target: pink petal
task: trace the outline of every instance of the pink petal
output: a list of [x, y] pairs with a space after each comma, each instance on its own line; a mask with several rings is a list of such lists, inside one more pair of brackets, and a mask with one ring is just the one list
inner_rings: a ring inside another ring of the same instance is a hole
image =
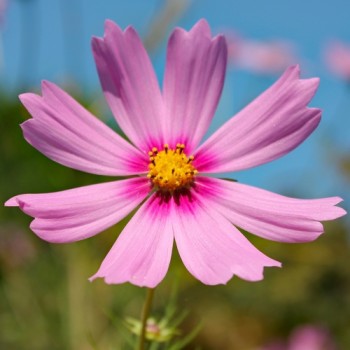
[[212, 39], [207, 21], [201, 20], [188, 32], [180, 28], [175, 29], [169, 40], [167, 54], [167, 59], [164, 82], [164, 98], [167, 109], [168, 121], [168, 142], [173, 148], [177, 142], [186, 144], [186, 151], [191, 153], [199, 143], [208, 128], [214, 114], [223, 88], [227, 57], [227, 45], [224, 37], [220, 35]]
[[147, 172], [147, 157], [128, 143], [85, 109], [66, 93], [54, 84], [45, 81], [41, 84], [43, 97], [30, 93], [20, 95], [20, 99], [33, 118], [28, 120], [21, 125], [26, 139], [30, 144], [48, 157], [61, 164], [80, 170], [96, 174], [121, 176]]
[[314, 95], [319, 83], [319, 79], [315, 78], [303, 80], [299, 78], [299, 66], [293, 66], [286, 70], [280, 79], [245, 108], [226, 123], [207, 140], [195, 153], [197, 170], [205, 172], [225, 172], [236, 171], [256, 166], [271, 161], [284, 155], [296, 147], [309, 136], [312, 131], [317, 127], [321, 117], [321, 110], [313, 108], [307, 108], [308, 103]]
[[149, 151], [153, 146], [160, 147], [164, 145], [163, 135], [164, 123], [164, 116], [163, 103], [157, 80], [149, 58], [140, 38], [132, 27], [128, 27], [124, 32], [112, 21], [107, 20], [105, 24], [105, 33], [103, 38], [92, 38], [92, 47], [97, 68], [103, 90], [108, 103], [120, 127], [132, 142], [143, 151]]
[[216, 207], [223, 215], [235, 225], [249, 232], [267, 239], [283, 242], [307, 242], [315, 239], [324, 232], [323, 226], [319, 221], [333, 220], [342, 216], [346, 213], [343, 209], [334, 205], [340, 203], [342, 198], [336, 197], [309, 200], [290, 198], [239, 183], [211, 178], [198, 177], [196, 182], [201, 192], [206, 193], [208, 201], [212, 202], [212, 206]]
[[148, 194], [150, 189], [148, 179], [144, 178], [133, 178], [130, 179], [87, 186], [53, 193], [41, 194], [25, 194], [16, 196], [12, 198], [5, 203], [6, 206], [18, 206], [27, 214], [35, 218], [32, 222], [30, 227], [39, 237], [47, 241], [55, 243], [66, 243], [81, 240], [92, 236], [104, 230], [118, 222], [127, 215], [138, 205], [142, 202]]
[[204, 194], [192, 191], [192, 195], [188, 197], [184, 196], [174, 205], [174, 231], [176, 243], [181, 257], [185, 265], [192, 275], [193, 275], [202, 282], [209, 285], [224, 284], [230, 280], [234, 274], [246, 280], [253, 281], [257, 281], [263, 279], [263, 270], [265, 266], [280, 266], [280, 263], [267, 257], [255, 248], [229, 221], [212, 207], [210, 202], [207, 202]]
[[171, 257], [173, 242], [173, 232], [171, 224], [170, 212], [171, 206], [171, 202], [162, 202], [154, 193], [148, 200], [139, 210], [129, 222], [104, 260], [99, 270], [90, 280], [100, 277], [104, 278], [106, 283], [111, 284], [117, 284], [127, 282], [140, 286], [144, 286], [152, 288], [159, 284], [164, 277], [168, 269]]

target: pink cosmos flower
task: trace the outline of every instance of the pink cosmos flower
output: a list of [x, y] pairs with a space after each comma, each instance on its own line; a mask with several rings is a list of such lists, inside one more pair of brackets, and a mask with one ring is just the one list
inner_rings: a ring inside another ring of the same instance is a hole
[[139, 286], [155, 287], [164, 277], [169, 267], [174, 239], [183, 262], [192, 275], [204, 283], [212, 285], [225, 283], [235, 275], [250, 281], [262, 280], [264, 266], [281, 266], [279, 262], [266, 256], [255, 248], [236, 226], [268, 239], [284, 242], [305, 242], [313, 240], [323, 232], [323, 226], [319, 221], [335, 219], [345, 214], [344, 209], [334, 206], [342, 200], [336, 197], [313, 200], [302, 200], [290, 198], [238, 183], [208, 176], [209, 174], [236, 171], [259, 165], [283, 156], [302, 142], [316, 127], [320, 121], [321, 110], [306, 107], [318, 87], [318, 79], [299, 80], [299, 67], [290, 67], [278, 81], [199, 146], [214, 114], [223, 87], [227, 58], [227, 44], [222, 34], [212, 38], [207, 21], [201, 20], [188, 32], [180, 28], [174, 30], [168, 42], [166, 68], [162, 93], [159, 87], [150, 60], [135, 30], [129, 26], [124, 32], [113, 22], [107, 20], [104, 38], [92, 38], [92, 48], [105, 97], [119, 125], [129, 139], [130, 144], [92, 115], [56, 85], [44, 81], [42, 85], [42, 97], [28, 92], [19, 97], [33, 118], [22, 124], [24, 136], [29, 143], [54, 161], [79, 170], [101, 175], [130, 176], [126, 179], [73, 189], [55, 193], [18, 195], [7, 201], [6, 206], [18, 206], [26, 213], [34, 217], [30, 227], [40, 237], [48, 242], [65, 243], [88, 238], [115, 224], [136, 208], [140, 207], [121, 233], [96, 274], [91, 279], [102, 277], [106, 283], [118, 284], [128, 281]]
[[289, 350], [336, 350], [337, 348], [329, 332], [324, 328], [320, 326], [309, 325], [305, 325], [296, 329], [292, 334], [289, 340]]
[[237, 34], [231, 33], [228, 36], [228, 50], [229, 60], [233, 66], [260, 74], [265, 74], [270, 75], [279, 73], [286, 69], [289, 65], [294, 64], [296, 60], [293, 48], [290, 43], [281, 40], [267, 42], [250, 40], [240, 37]]
[[346, 44], [339, 41], [334, 41], [327, 46], [325, 52], [325, 58], [329, 68], [332, 72], [341, 78], [350, 81], [350, 45], [346, 45]]
[[8, 0], [0, 0], [0, 26], [3, 26], [5, 15], [6, 11], [8, 7]]
[[261, 350], [336, 350], [337, 347], [332, 338], [328, 330], [320, 326], [310, 325], [303, 325], [294, 330], [289, 338], [287, 342], [282, 342], [274, 343], [260, 349]]

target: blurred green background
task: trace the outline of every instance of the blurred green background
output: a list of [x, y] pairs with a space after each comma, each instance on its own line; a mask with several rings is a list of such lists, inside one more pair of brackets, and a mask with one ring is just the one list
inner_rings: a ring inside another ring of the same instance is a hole
[[[153, 315], [160, 320], [168, 308], [172, 294], [171, 308], [175, 305], [177, 314], [187, 313], [179, 326], [181, 339], [200, 323], [200, 331], [185, 349], [262, 349], [264, 345], [278, 340], [285, 341], [298, 326], [311, 325], [325, 329], [339, 349], [350, 349], [350, 298], [349, 221], [345, 218], [325, 225], [326, 233], [315, 242], [299, 245], [291, 245], [265, 241], [247, 233], [248, 238], [267, 255], [283, 262], [283, 269], [266, 269], [263, 282], [250, 283], [234, 278], [225, 286], [208, 287], [202, 284], [188, 274], [175, 251], [168, 275], [156, 291]], [[128, 284], [109, 286], [98, 280], [92, 283], [87, 280], [96, 270], [128, 219], [93, 238], [69, 245], [54, 245], [43, 242], [30, 231], [29, 226], [31, 219], [15, 208], [0, 208], [0, 348], [8, 350], [49, 350], [130, 349], [124, 320], [128, 316], [138, 319], [146, 291]], [[12, 74], [6, 72], [8, 58], [6, 42], [14, 26], [39, 25], [25, 18], [30, 10], [32, 15], [40, 8], [36, 0], [9, 1], [2, 25], [4, 37], [2, 74], [6, 83], [1, 83], [0, 102], [0, 198], [2, 203], [15, 194], [50, 192], [101, 182], [110, 179], [82, 173], [59, 165], [47, 159], [24, 141], [19, 125], [30, 116], [18, 101], [17, 94], [24, 91], [38, 91], [40, 79], [56, 76], [50, 70], [46, 77], [43, 72], [31, 76], [28, 65], [17, 69], [17, 82], [11, 81]], [[293, 169], [294, 158], [289, 158], [289, 164], [281, 170], [295, 172], [297, 178], [309, 179], [301, 182], [282, 172], [278, 184], [278, 192], [294, 197], [349, 196], [350, 165], [350, 153], [344, 140], [339, 141], [337, 128], [324, 129], [309, 147], [320, 163], [329, 169], [324, 174], [319, 166], [314, 170], [314, 162], [307, 158]], [[189, 28], [201, 13], [199, 2], [183, 1], [154, 1], [141, 31], [155, 63], [164, 60], [164, 38], [174, 24], [183, 23]], [[72, 62], [67, 54], [67, 68], [56, 80], [88, 109], [115, 128], [97, 85], [80, 75], [74, 75], [77, 57], [72, 54]], [[251, 84], [245, 93], [239, 92], [235, 107], [239, 107], [272, 81], [276, 76], [262, 77], [253, 72], [243, 73], [237, 70], [238, 79], [249, 78]], [[114, 5], [107, 1], [99, 14], [128, 24], [128, 14], [137, 27], [141, 2], [136, 1], [127, 8], [125, 14], [108, 12]], [[219, 111], [226, 118], [232, 114], [230, 100], [236, 92], [228, 82]], [[345, 101], [349, 101], [350, 93], [345, 81], [339, 80], [337, 90], [345, 93]], [[73, 1], [81, 16], [92, 16], [80, 1]], [[276, 177], [269, 178], [264, 174], [265, 188], [274, 189]], [[340, 114], [350, 116], [348, 103], [340, 104]], [[210, 19], [220, 29], [220, 9], [216, 8], [217, 17]], [[26, 54], [19, 44], [16, 60], [21, 61]], [[260, 185], [259, 173], [254, 170], [255, 179], [250, 177], [252, 185]], [[35, 49], [27, 52], [27, 59], [35, 60]], [[62, 1], [63, 10], [70, 11], [68, 1]], [[103, 24], [100, 20], [98, 34], [92, 30], [87, 35], [100, 34]], [[229, 77], [235, 73], [234, 67], [229, 72]], [[339, 101], [338, 96], [333, 96], [336, 105]], [[49, 2], [57, 7], [58, 0]], [[88, 70], [95, 68], [85, 63]], [[335, 124], [340, 122], [335, 118], [331, 122]], [[66, 28], [62, 35], [69, 35]], [[328, 89], [336, 82], [331, 81]], [[314, 187], [313, 177], [318, 184]]]

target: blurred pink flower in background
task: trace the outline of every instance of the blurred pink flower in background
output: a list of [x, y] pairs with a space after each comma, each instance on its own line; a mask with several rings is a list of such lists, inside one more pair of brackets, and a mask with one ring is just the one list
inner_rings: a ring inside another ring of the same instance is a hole
[[336, 206], [342, 199], [338, 197], [305, 200], [286, 197], [236, 182], [208, 176], [251, 168], [277, 159], [293, 150], [311, 134], [320, 122], [321, 109], [307, 107], [319, 86], [319, 78], [300, 79], [299, 66], [290, 66], [273, 85], [211, 135], [204, 143], [200, 144], [214, 115], [223, 88], [227, 59], [226, 39], [221, 34], [213, 38], [207, 21], [201, 20], [189, 32], [177, 27], [169, 38], [163, 88], [161, 92], [150, 60], [136, 31], [130, 26], [124, 31], [111, 21], [106, 21], [104, 38], [93, 38], [92, 47], [99, 76], [106, 99], [119, 125], [130, 141], [125, 140], [104, 124], [53, 83], [42, 82], [42, 97], [32, 93], [21, 94], [20, 99], [33, 117], [22, 124], [24, 136], [31, 145], [53, 160], [75, 169], [101, 175], [129, 177], [122, 180], [102, 183], [54, 193], [18, 195], [7, 201], [6, 206], [18, 206], [26, 213], [34, 217], [30, 227], [39, 237], [50, 242], [61, 243], [73, 242], [93, 236], [118, 222], [139, 207], [120, 235], [96, 274], [91, 278], [102, 277], [108, 283], [123, 283], [128, 281], [139, 286], [155, 287], [164, 277], [168, 269], [175, 241], [182, 260], [190, 273], [206, 285], [225, 284], [235, 275], [250, 281], [262, 280], [265, 266], [281, 266], [280, 262], [266, 256], [253, 246], [237, 227], [267, 239], [284, 242], [307, 242], [315, 239], [325, 231], [320, 221], [332, 220], [344, 215], [346, 211]]
[[29, 238], [26, 231], [21, 228], [22, 227], [13, 223], [3, 223], [0, 227], [0, 259], [4, 265], [8, 268], [15, 268], [21, 265], [25, 264], [33, 258], [36, 252], [36, 250]]
[[328, 330], [323, 327], [315, 325], [304, 325], [295, 329], [291, 334], [289, 338], [286, 342], [280, 341], [271, 344], [259, 349], [260, 350], [337, 350], [338, 348], [335, 343]]
[[345, 80], [350, 81], [350, 44], [347, 44], [340, 41], [333, 41], [326, 46], [325, 53], [325, 59], [329, 70], [340, 78]]
[[8, 0], [0, 0], [0, 27], [2, 27], [4, 23], [4, 20], [6, 12], [8, 5]]
[[280, 73], [289, 66], [297, 62], [295, 55], [293, 46], [286, 41], [279, 40], [273, 41], [255, 41], [243, 38], [233, 32], [229, 32], [227, 37], [228, 43], [228, 48], [229, 62], [234, 67], [250, 71], [258, 74], [271, 75]]

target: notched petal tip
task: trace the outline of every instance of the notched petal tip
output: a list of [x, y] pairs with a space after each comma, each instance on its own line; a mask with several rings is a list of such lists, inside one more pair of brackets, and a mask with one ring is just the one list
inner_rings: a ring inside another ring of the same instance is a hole
[[110, 19], [106, 19], [104, 25], [105, 35], [107, 31], [111, 30], [116, 29], [121, 32], [122, 32], [121, 28], [112, 20]]
[[295, 64], [288, 67], [285, 70], [277, 81], [278, 83], [278, 81], [282, 83], [283, 81], [284, 83], [287, 81], [300, 81], [301, 69], [299, 64]]
[[310, 81], [309, 82], [313, 85], [315, 85], [316, 88], [318, 88], [320, 83], [320, 78], [318, 77], [312, 77], [314, 78], [310, 78], [306, 79]]
[[266, 261], [262, 267], [261, 265], [261, 270], [258, 272], [248, 273], [246, 272], [250, 270], [247, 266], [246, 270], [243, 275], [240, 271], [233, 271], [233, 273], [228, 277], [219, 281], [215, 281], [203, 280], [197, 277], [203, 284], [208, 285], [226, 285], [235, 277], [242, 279], [249, 282], [257, 282], [262, 281], [265, 277], [265, 269], [271, 267], [282, 268], [282, 263], [276, 260], [269, 258], [266, 256], [269, 260], [267, 263]]
[[97, 274], [94, 275], [88, 278], [88, 281], [91, 283], [97, 278], [99, 277], [95, 275]]
[[109, 285], [114, 284], [121, 284], [119, 283], [114, 283], [111, 281], [105, 276], [101, 275], [98, 272], [96, 273], [92, 276], [88, 278], [89, 282], [91, 282], [91, 283], [98, 279], [102, 279], [104, 283]]
[[26, 213], [26, 211], [29, 207], [30, 209], [30, 204], [24, 201], [22, 198], [23, 195], [18, 195], [11, 198], [3, 204], [5, 205], [3, 206], [12, 207], [19, 207], [22, 211]]
[[310, 133], [317, 128], [322, 118], [322, 110], [318, 108], [314, 108], [306, 107], [306, 109], [309, 119], [309, 123], [311, 130], [311, 132]]
[[128, 283], [140, 287], [155, 288], [160, 282], [159, 283], [153, 282], [152, 283], [139, 280], [131, 278], [122, 281], [113, 279], [113, 277], [101, 275], [97, 273], [92, 276], [88, 278], [89, 282], [93, 283], [96, 279], [101, 278], [105, 284], [111, 285], [115, 284]]
[[343, 198], [342, 198], [338, 196], [333, 196], [335, 197], [329, 197], [329, 200], [332, 200], [332, 202], [335, 206], [336, 205], [344, 201]]
[[116, 23], [113, 21], [109, 19], [105, 20], [104, 33], [103, 39], [110, 35], [112, 36], [117, 34], [118, 35], [125, 36], [129, 34], [130, 35], [138, 35], [136, 30], [135, 29], [132, 25], [128, 25], [124, 30]]
[[260, 275], [256, 274], [255, 274], [253, 278], [244, 278], [244, 280], [246, 280], [250, 282], [257, 282], [262, 281], [265, 277], [265, 272], [266, 268], [271, 268], [269, 267], [276, 268], [282, 268], [282, 263], [276, 260], [272, 259], [270, 259], [270, 262], [264, 264], [266, 265], [262, 266]]
[[103, 42], [103, 38], [99, 37], [95, 35], [94, 34], [91, 38], [91, 45], [93, 45], [97, 42]]
[[27, 102], [28, 103], [29, 103], [33, 101], [33, 99], [44, 97], [44, 93], [46, 89], [46, 91], [49, 89], [59, 89], [59, 87], [54, 83], [47, 80], [42, 80], [41, 82], [41, 86], [42, 96], [38, 93], [27, 92], [19, 94], [18, 97], [21, 102], [25, 107]]
[[29, 92], [25, 93], [23, 93], [17, 96], [22, 104], [26, 107], [27, 104], [33, 101], [33, 99], [41, 98], [41, 96], [37, 94]]
[[133, 26], [129, 25], [125, 28], [125, 29], [123, 33], [125, 34], [123, 35], [134, 35], [138, 36], [138, 34], [136, 30]]
[[[188, 30], [188, 31], [180, 27], [176, 27], [172, 32], [169, 38], [169, 42], [174, 41], [174, 37], [181, 36], [185, 38], [191, 38], [203, 36], [210, 40], [213, 40], [211, 33], [210, 27], [208, 23], [205, 19], [201, 19], [193, 25], [191, 29]], [[224, 35], [220, 34], [216, 36], [214, 37], [222, 36]]]
[[336, 206], [335, 206], [333, 207], [332, 208], [332, 216], [331, 214], [330, 218], [324, 219], [327, 220], [334, 220], [344, 216], [348, 213], [347, 212], [344, 208]]
[[30, 126], [33, 122], [35, 123], [33, 116], [32, 118], [30, 118], [26, 120], [20, 124], [20, 128], [21, 128], [23, 133], [26, 140], [29, 141], [26, 138], [26, 129], [29, 124]]
[[217, 35], [211, 39], [213, 45], [217, 44], [222, 49], [226, 50], [227, 52], [227, 42], [225, 36], [221, 34], [219, 34]]
[[312, 78], [310, 78], [302, 79], [298, 78], [296, 82], [299, 93], [304, 95], [306, 100], [308, 104], [309, 103], [315, 95], [318, 89], [320, 83], [320, 79], [316, 77]]
[[214, 36], [212, 40], [214, 41], [218, 41], [222, 42], [221, 41], [225, 43], [227, 46], [227, 41], [225, 35], [223, 34], [218, 34]]
[[100, 55], [102, 54], [102, 50], [104, 43], [104, 39], [100, 37], [94, 36], [91, 39], [91, 48], [94, 55], [95, 56]]
[[284, 73], [284, 74], [289, 73], [289, 74], [294, 73], [297, 77], [298, 78], [300, 77], [301, 69], [299, 64], [296, 64], [292, 65], [286, 68], [285, 72]]
[[15, 196], [7, 200], [4, 204], [4, 206], [9, 207], [16, 207], [20, 206], [20, 203], [17, 197], [19, 196]]
[[24, 101], [26, 99], [26, 95], [31, 94], [33, 93], [22, 93], [18, 95], [19, 100], [23, 103], [23, 99]]
[[[265, 269], [268, 268], [281, 268], [283, 267], [282, 263], [276, 260], [272, 259], [271, 258], [271, 263], [267, 264], [262, 268], [261, 279], [259, 280], [254, 280], [257, 282], [263, 280], [265, 277]], [[252, 282], [254, 282], [253, 280]]]
[[286, 69], [282, 75], [287, 77], [292, 80], [294, 79], [299, 81], [299, 83], [304, 83], [302, 84], [308, 85], [309, 88], [313, 88], [317, 89], [320, 83], [320, 78], [318, 77], [305, 78], [301, 79], [301, 68], [299, 64], [294, 64], [296, 65], [292, 65], [287, 68]]
[[282, 268], [283, 266], [282, 262], [280, 262], [276, 260], [271, 259], [271, 264], [268, 264], [264, 266], [267, 267], [271, 267]]
[[211, 32], [210, 27], [207, 21], [203, 18], [199, 20], [198, 20], [191, 29], [190, 32], [200, 32], [206, 36], [211, 37]]
[[208, 22], [205, 18], [202, 18], [198, 20], [193, 27], [198, 26], [203, 26], [210, 29]]
[[[331, 198], [334, 202], [332, 203], [335, 205], [337, 205], [344, 201], [344, 199], [338, 196], [333, 196], [335, 197], [330, 197], [330, 200]], [[345, 210], [343, 211], [346, 213], [347, 213]]]
[[53, 91], [58, 90], [62, 91], [62, 90], [59, 86], [52, 82], [47, 80], [42, 80], [41, 83], [42, 96], [44, 99], [45, 95], [47, 95], [49, 91]]

